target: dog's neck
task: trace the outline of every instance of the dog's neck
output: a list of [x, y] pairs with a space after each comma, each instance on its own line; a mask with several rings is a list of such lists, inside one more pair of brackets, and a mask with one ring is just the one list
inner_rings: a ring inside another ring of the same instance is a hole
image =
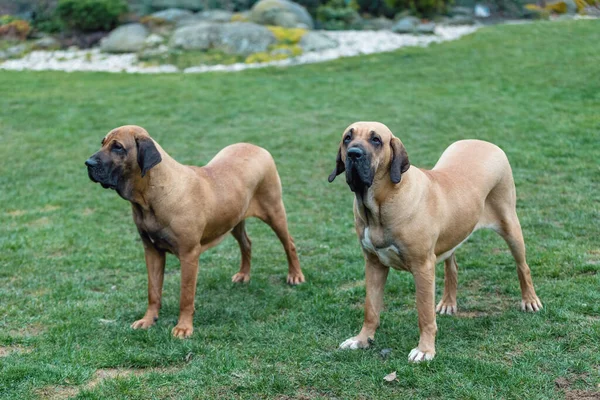
[[421, 179], [422, 172], [417, 167], [411, 166], [408, 171], [403, 174], [400, 182], [395, 184], [390, 180], [389, 176], [385, 175], [375, 178], [373, 185], [361, 192], [355, 193], [355, 198], [356, 210], [359, 216], [367, 226], [383, 226], [380, 213], [380, 205], [384, 203], [389, 196], [400, 196], [406, 200], [401, 200], [399, 204], [406, 204], [408, 209], [411, 207], [411, 203], [416, 197], [414, 192], [416, 180]]
[[[170, 157], [164, 150], [159, 149], [162, 158], [161, 162], [149, 170], [144, 177], [138, 175], [130, 181], [128, 186], [123, 193], [119, 193], [122, 197], [145, 210], [150, 210], [156, 206], [166, 196], [172, 191], [177, 189], [177, 185], [187, 174], [187, 168]], [[169, 182], [168, 186], [163, 184], [163, 182]]]

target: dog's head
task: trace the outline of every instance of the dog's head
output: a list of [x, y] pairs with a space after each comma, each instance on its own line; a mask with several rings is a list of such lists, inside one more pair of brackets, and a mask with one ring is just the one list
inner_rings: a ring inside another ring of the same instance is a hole
[[144, 129], [138, 126], [129, 125], [116, 128], [109, 132], [102, 140], [101, 149], [84, 162], [88, 169], [88, 175], [93, 182], [101, 183], [102, 187], [117, 190], [122, 197], [124, 190], [137, 177], [143, 178], [151, 168], [161, 162], [162, 157], [155, 143]]
[[401, 141], [392, 134], [388, 127], [381, 123], [375, 122], [355, 122], [344, 131], [337, 155], [336, 166], [328, 179], [331, 183], [337, 175], [346, 172], [346, 181], [353, 192], [365, 192], [373, 183], [374, 179], [386, 176], [395, 184], [401, 182], [401, 175], [409, 169], [410, 165], [407, 153]]

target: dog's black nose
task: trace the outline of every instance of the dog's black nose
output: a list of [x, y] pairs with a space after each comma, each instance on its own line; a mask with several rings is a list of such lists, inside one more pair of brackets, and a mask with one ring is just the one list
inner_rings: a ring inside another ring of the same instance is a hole
[[88, 167], [95, 167], [97, 164], [97, 160], [93, 158], [89, 158], [89, 159], [85, 161], [85, 165]]
[[357, 147], [353, 147], [349, 149], [348, 150], [347, 155], [353, 160], [357, 160], [361, 158], [364, 154], [364, 151], [361, 149]]

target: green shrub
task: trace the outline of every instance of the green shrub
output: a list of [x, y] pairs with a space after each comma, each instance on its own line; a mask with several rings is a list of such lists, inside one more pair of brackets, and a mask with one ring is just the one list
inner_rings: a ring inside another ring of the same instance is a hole
[[317, 11], [318, 7], [324, 5], [326, 2], [326, 0], [296, 0], [295, 2], [305, 7], [309, 13], [313, 16], [315, 16]]
[[361, 19], [357, 12], [358, 6], [354, 1], [347, 3], [343, 0], [331, 0], [327, 3], [317, 8], [317, 19], [321, 24], [323, 28], [330, 30], [338, 30], [355, 28], [359, 27]]
[[110, 30], [117, 26], [120, 16], [128, 10], [127, 3], [123, 0], [59, 0], [56, 10], [56, 14], [66, 27], [72, 30], [82, 32], [105, 31]]
[[38, 31], [50, 33], [57, 33], [64, 30], [64, 26], [62, 22], [55, 13], [56, 2], [53, 0], [36, 0], [31, 15], [31, 24], [34, 29]]
[[366, 13], [375, 16], [380, 16], [393, 17], [398, 10], [394, 10], [387, 4], [385, 0], [356, 0], [358, 7], [358, 11], [361, 15]]
[[453, 2], [453, 0], [385, 0], [387, 5], [398, 12], [408, 10], [417, 15], [424, 17], [431, 17], [437, 15], [444, 14]]

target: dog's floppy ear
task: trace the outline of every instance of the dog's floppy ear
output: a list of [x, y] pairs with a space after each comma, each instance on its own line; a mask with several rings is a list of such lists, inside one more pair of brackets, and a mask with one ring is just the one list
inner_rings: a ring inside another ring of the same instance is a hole
[[139, 166], [141, 170], [141, 176], [144, 177], [149, 170], [156, 165], [162, 161], [162, 158], [153, 141], [153, 140], [148, 137], [142, 137], [136, 138], [137, 154], [137, 161]]
[[330, 183], [334, 180], [336, 176], [344, 172], [345, 170], [345, 165], [341, 157], [341, 145], [340, 147], [337, 154], [336, 161], [336, 166], [332, 173], [329, 175], [328, 180]]
[[391, 148], [392, 152], [392, 158], [390, 166], [390, 178], [393, 184], [398, 184], [401, 180], [401, 174], [406, 172], [409, 168], [410, 164], [407, 153], [404, 147], [398, 138], [393, 137], [390, 143]]

